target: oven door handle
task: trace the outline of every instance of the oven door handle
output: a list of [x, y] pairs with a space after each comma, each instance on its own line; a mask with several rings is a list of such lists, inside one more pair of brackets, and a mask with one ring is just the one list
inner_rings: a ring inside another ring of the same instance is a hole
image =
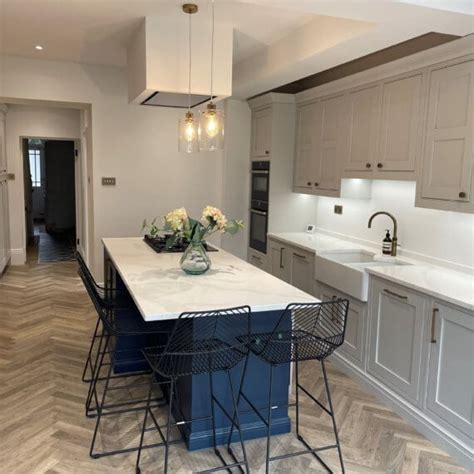
[[267, 216], [267, 212], [262, 211], [253, 209], [250, 209], [250, 212], [263, 216]]
[[269, 171], [267, 170], [253, 170], [252, 169], [251, 174], [256, 174], [269, 175]]

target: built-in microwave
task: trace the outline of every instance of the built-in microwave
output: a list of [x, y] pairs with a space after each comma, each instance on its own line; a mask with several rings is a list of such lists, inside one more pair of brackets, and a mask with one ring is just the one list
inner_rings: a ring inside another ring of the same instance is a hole
[[268, 202], [269, 197], [270, 175], [270, 161], [252, 161], [251, 178], [251, 200], [256, 200], [261, 201]]

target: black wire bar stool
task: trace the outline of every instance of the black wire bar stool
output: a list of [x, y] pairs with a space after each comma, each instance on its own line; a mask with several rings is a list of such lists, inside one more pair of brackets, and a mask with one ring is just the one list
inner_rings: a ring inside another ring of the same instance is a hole
[[[130, 296], [126, 290], [114, 288], [106, 288], [99, 285], [93, 277], [88, 267], [79, 252], [76, 252], [75, 257], [79, 265], [80, 270], [93, 289], [94, 298], [99, 301], [104, 310], [112, 310], [120, 308], [133, 308], [134, 306]], [[93, 335], [81, 378], [82, 381], [90, 384], [94, 378], [94, 374], [97, 367], [99, 356], [103, 349], [104, 333], [103, 327], [101, 331], [101, 319], [97, 313], [97, 319]], [[89, 396], [86, 408], [86, 412], [90, 417], [88, 406], [90, 403]]]
[[[150, 431], [147, 427], [147, 421], [149, 416], [162, 441], [160, 445], [164, 448], [164, 473], [168, 473], [169, 446], [183, 440], [170, 440], [171, 428], [178, 427], [182, 434], [189, 432], [192, 423], [207, 421], [212, 425], [212, 440], [214, 452], [223, 465], [200, 472], [213, 472], [224, 470], [231, 472], [232, 467], [244, 472], [243, 465], [249, 473], [247, 457], [241, 431], [241, 427], [237, 410], [237, 402], [230, 371], [248, 356], [248, 346], [246, 341], [237, 339], [238, 335], [245, 334], [250, 337], [250, 307], [243, 306], [235, 308], [211, 311], [182, 313], [177, 320], [167, 343], [164, 347], [155, 347], [144, 349], [143, 353], [155, 375], [150, 380], [148, 400], [136, 463], [136, 472], [140, 473], [141, 448], [144, 442], [145, 432]], [[180, 405], [177, 384], [182, 377], [198, 375], [209, 374], [210, 415], [187, 420]], [[217, 447], [216, 424], [216, 407], [218, 407], [231, 424], [231, 429], [237, 430], [244, 459], [228, 464]], [[153, 385], [167, 384], [168, 392], [167, 422], [164, 426], [159, 424], [150, 404]], [[213, 374], [217, 372], [224, 372], [227, 376], [231, 396], [232, 410], [231, 414], [215, 394]]]
[[[128, 390], [148, 386], [148, 382], [139, 382], [110, 386], [110, 381], [117, 378], [136, 377], [151, 373], [150, 369], [138, 371], [133, 370], [115, 375], [114, 371], [119, 364], [121, 368], [132, 367], [144, 362], [140, 347], [120, 349], [120, 345], [127, 339], [145, 338], [148, 342], [156, 343], [166, 341], [170, 331], [163, 327], [162, 323], [148, 323], [144, 321], [138, 311], [129, 307], [125, 308], [119, 308], [115, 306], [104, 305], [96, 292], [95, 281], [80, 268], [79, 274], [96, 309], [103, 328], [102, 335], [103, 344], [98, 351], [98, 358], [93, 368], [86, 406], [90, 410], [91, 399], [95, 399], [95, 409], [96, 423], [90, 447], [90, 456], [96, 458], [129, 452], [138, 450], [138, 446], [99, 452], [94, 451], [97, 437], [102, 417], [138, 411], [144, 411], [148, 398], [129, 400], [106, 404], [107, 394], [113, 391], [122, 390]], [[155, 406], [162, 406], [164, 402], [164, 397], [154, 399]], [[98, 394], [98, 382], [103, 382], [104, 386], [100, 397]], [[101, 371], [108, 366], [107, 374], [101, 378]], [[107, 355], [109, 362], [105, 359]]]
[[[283, 312], [273, 331], [268, 333], [252, 334], [248, 336], [239, 336], [239, 340], [247, 344], [249, 351], [270, 365], [270, 374], [268, 404], [264, 407], [256, 407], [246, 395], [244, 389], [247, 358], [237, 400], [239, 406], [242, 399], [247, 403], [250, 409], [245, 411], [239, 410], [240, 415], [252, 410], [267, 427], [266, 460], [266, 473], [270, 472], [270, 462], [273, 461], [311, 453], [329, 473], [333, 472], [318, 453], [332, 449], [337, 449], [342, 472], [345, 472], [344, 464], [324, 360], [335, 351], [344, 341], [349, 302], [345, 298], [328, 302], [316, 303], [290, 304]], [[331, 445], [316, 448], [312, 448], [300, 432], [299, 420], [300, 410], [299, 404], [300, 398], [300, 390], [331, 417], [336, 443]], [[297, 439], [307, 448], [300, 451], [270, 457], [270, 445], [272, 418], [272, 410], [286, 407], [296, 407], [296, 431]], [[295, 402], [282, 406], [273, 406], [272, 401], [272, 391], [273, 373], [276, 366], [291, 362], [295, 362], [295, 384], [296, 388]], [[321, 364], [329, 408], [325, 406], [300, 384], [299, 377], [299, 361], [318, 360]], [[234, 424], [232, 425], [228, 446], [229, 455], [234, 456], [229, 446]], [[266, 417], [260, 412], [266, 412]], [[287, 323], [291, 318], [291, 324]]]

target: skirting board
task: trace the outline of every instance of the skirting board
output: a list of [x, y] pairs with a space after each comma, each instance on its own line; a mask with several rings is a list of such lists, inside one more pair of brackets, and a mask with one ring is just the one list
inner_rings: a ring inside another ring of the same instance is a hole
[[384, 402], [388, 404], [396, 413], [407, 421], [418, 431], [439, 447], [444, 450], [463, 466], [469, 470], [472, 470], [474, 461], [467, 449], [453, 439], [443, 428], [436, 424], [423, 413], [419, 410], [407, 405], [404, 401], [400, 400], [399, 396], [380, 384], [378, 381], [365, 372], [363, 372], [358, 368], [335, 352], [331, 358], [331, 362], [349, 376], [354, 378], [372, 393]]
[[26, 250], [22, 248], [18, 248], [20, 249], [12, 249], [10, 250], [11, 262], [10, 260], [11, 265], [24, 265], [26, 262]]

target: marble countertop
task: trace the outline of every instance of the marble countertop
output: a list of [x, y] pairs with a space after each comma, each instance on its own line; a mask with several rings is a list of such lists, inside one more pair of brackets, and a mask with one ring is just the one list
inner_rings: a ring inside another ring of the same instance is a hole
[[[365, 269], [369, 274], [388, 280], [459, 306], [474, 312], [474, 270], [471, 274], [464, 272], [458, 271], [403, 256], [397, 258], [409, 262], [411, 265], [379, 266]], [[270, 233], [269, 236], [316, 254], [331, 251], [361, 249], [369, 251], [377, 254], [377, 250], [369, 246], [319, 233], [312, 234], [302, 233]]]
[[184, 311], [202, 311], [248, 305], [256, 312], [284, 309], [290, 302], [316, 302], [315, 298], [221, 249], [211, 253], [212, 267], [206, 274], [194, 276], [185, 274], [179, 267], [180, 253], [156, 253], [140, 238], [104, 238], [103, 243], [114, 265], [133, 298], [145, 321], [175, 319]]

